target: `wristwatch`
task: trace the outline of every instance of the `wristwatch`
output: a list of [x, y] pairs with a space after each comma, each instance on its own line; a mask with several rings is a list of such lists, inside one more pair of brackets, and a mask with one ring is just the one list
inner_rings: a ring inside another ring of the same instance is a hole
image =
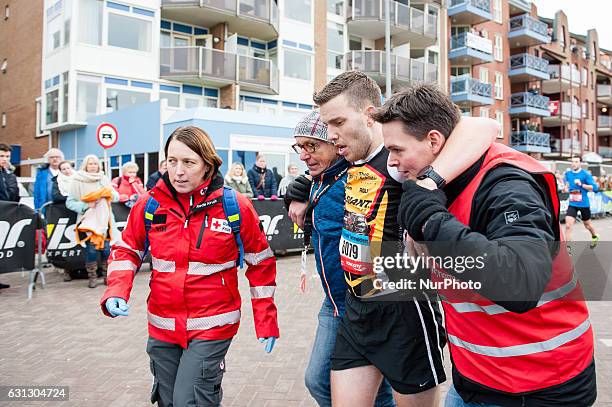
[[419, 180], [424, 180], [425, 178], [429, 178], [433, 180], [439, 189], [443, 188], [446, 184], [446, 180], [436, 172], [431, 165], [424, 167], [418, 174], [416, 178]]

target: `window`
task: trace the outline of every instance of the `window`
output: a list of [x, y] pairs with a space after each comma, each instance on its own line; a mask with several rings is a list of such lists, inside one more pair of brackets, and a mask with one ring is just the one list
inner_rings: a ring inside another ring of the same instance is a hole
[[83, 43], [94, 45], [101, 45], [102, 37], [103, 7], [104, 3], [98, 0], [79, 0], [78, 36], [78, 40]]
[[588, 100], [587, 100], [582, 103], [582, 118], [588, 118], [588, 111], [589, 105]]
[[10, 16], [10, 9], [9, 5], [6, 5], [5, 8], [5, 20], [9, 18]]
[[162, 99], [166, 99], [169, 107], [173, 107], [178, 108], [180, 107], [180, 94], [176, 93], [164, 92], [160, 92], [160, 100]]
[[487, 108], [480, 108], [480, 117], [488, 118], [489, 116], [489, 109]]
[[67, 45], [70, 43], [71, 29], [71, 23], [72, 7], [71, 0], [64, 0], [64, 25], [63, 23], [64, 38], [63, 45]]
[[432, 64], [437, 66], [439, 61], [439, 57], [438, 52], [430, 50], [428, 50], [428, 63]]
[[488, 69], [482, 68], [480, 68], [479, 72], [480, 82], [489, 84], [489, 73]]
[[493, 18], [495, 22], [502, 24], [502, 0], [494, 0], [493, 3]]
[[69, 73], [65, 71], [62, 75], [63, 87], [63, 95], [62, 118], [61, 122], [67, 122], [68, 120], [68, 114], [69, 106], [68, 102], [69, 94]]
[[312, 6], [311, 8], [312, 3], [311, 0], [303, 0], [299, 1], [291, 0], [285, 0], [284, 4], [285, 12], [285, 17], [291, 19], [299, 21], [310, 24], [311, 22]]
[[96, 115], [100, 112], [99, 105], [99, 99], [101, 83], [101, 78], [93, 76], [78, 75], [77, 80], [77, 92], [76, 96], [77, 100], [76, 107], [76, 121], [85, 121], [89, 118]]
[[3, 112], [2, 115], [1, 121], [1, 125], [3, 128], [6, 127], [7, 123], [7, 117], [6, 113]]
[[286, 77], [305, 80], [311, 80], [311, 65], [312, 55], [302, 52], [285, 49], [284, 56], [284, 76]]
[[335, 69], [342, 69], [342, 63], [344, 48], [344, 34], [343, 25], [330, 22], [329, 21], [327, 29], [328, 53], [327, 64], [328, 68]]
[[497, 34], [495, 34], [494, 39], [494, 57], [496, 61], [503, 61], [503, 39], [501, 35]]
[[583, 67], [581, 77], [583, 87], [584, 86], [588, 86], [588, 71], [587, 69]]
[[114, 13], [108, 13], [108, 45], [118, 47], [142, 51], [150, 51], [151, 45], [151, 22], [141, 19]]
[[451, 67], [451, 76], [454, 77], [470, 74], [471, 70], [470, 67]]
[[495, 72], [495, 78], [494, 97], [497, 99], [502, 100], [503, 98], [503, 81], [504, 77], [502, 73], [500, 72]]
[[504, 138], [504, 112], [499, 110], [497, 110], [495, 116], [496, 121], [500, 124], [500, 130], [498, 134], [497, 133], [497, 138]]
[[46, 93], [46, 123], [47, 125], [58, 122], [59, 98], [59, 89], [55, 89]]
[[0, 66], [0, 70], [2, 73], [6, 73], [8, 66], [8, 60], [5, 58]]
[[146, 103], [150, 101], [150, 94], [148, 93], [123, 89], [107, 88], [106, 107], [114, 111], [137, 105]]
[[342, 0], [327, 0], [327, 11], [330, 13], [341, 16], [343, 15], [343, 7], [344, 1]]
[[355, 36], [351, 35], [349, 38], [349, 50], [353, 51], [354, 50], [361, 50], [362, 48], [362, 41], [360, 37]]

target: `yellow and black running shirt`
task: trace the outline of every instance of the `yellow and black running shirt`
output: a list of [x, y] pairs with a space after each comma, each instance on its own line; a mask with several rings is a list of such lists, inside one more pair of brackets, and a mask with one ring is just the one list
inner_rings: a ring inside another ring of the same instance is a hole
[[388, 282], [388, 275], [374, 273], [373, 258], [383, 255], [382, 250], [392, 256], [402, 251], [402, 231], [397, 222], [397, 216], [402, 190], [401, 184], [389, 172], [387, 165], [389, 153], [382, 145], [365, 160], [354, 163], [348, 171], [345, 192], [344, 220], [340, 248], [341, 263], [350, 292], [356, 297], [367, 298], [387, 294], [373, 287], [375, 278]]

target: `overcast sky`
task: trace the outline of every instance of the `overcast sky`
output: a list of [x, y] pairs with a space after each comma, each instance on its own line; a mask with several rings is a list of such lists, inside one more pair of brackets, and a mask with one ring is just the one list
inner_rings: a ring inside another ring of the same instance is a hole
[[537, 7], [539, 15], [548, 18], [553, 18], [557, 10], [562, 9], [567, 16], [570, 32], [583, 35], [586, 35], [588, 29], [595, 28], [598, 33], [600, 47], [604, 48], [612, 51], [612, 0], [533, 0]]

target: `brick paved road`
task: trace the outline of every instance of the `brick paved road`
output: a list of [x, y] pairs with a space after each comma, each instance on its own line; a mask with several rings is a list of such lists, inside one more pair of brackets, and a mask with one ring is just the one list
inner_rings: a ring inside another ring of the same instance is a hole
[[[47, 289], [36, 289], [32, 302], [25, 299], [27, 278], [18, 273], [0, 275], [0, 281], [11, 284], [11, 289], [0, 291], [0, 385], [70, 385], [70, 402], [0, 403], [1, 406], [53, 405], [92, 406], [149, 406], [148, 395], [151, 382], [145, 346], [147, 336], [145, 305], [148, 288], [149, 273], [145, 271], [136, 276], [131, 305], [131, 315], [127, 318], [108, 319], [102, 316], [97, 303], [104, 288], [88, 289], [86, 279], [64, 283], [57, 272], [47, 272]], [[279, 260], [276, 299], [282, 336], [271, 355], [266, 355], [255, 337], [249, 300], [245, 303], [241, 328], [230, 349], [227, 360], [227, 372], [224, 382], [224, 406], [315, 406], [304, 387], [303, 377], [315, 331], [317, 313], [323, 296], [317, 278], [309, 279], [309, 290], [304, 296], [297, 292], [299, 257], [289, 256]], [[589, 303], [596, 334], [596, 351], [599, 391], [598, 406], [612, 406], [612, 302]], [[612, 219], [595, 222], [605, 240], [612, 241]], [[244, 298], [249, 298], [246, 279], [242, 279], [240, 288]], [[587, 235], [580, 224], [576, 232], [576, 239], [585, 239]]]

